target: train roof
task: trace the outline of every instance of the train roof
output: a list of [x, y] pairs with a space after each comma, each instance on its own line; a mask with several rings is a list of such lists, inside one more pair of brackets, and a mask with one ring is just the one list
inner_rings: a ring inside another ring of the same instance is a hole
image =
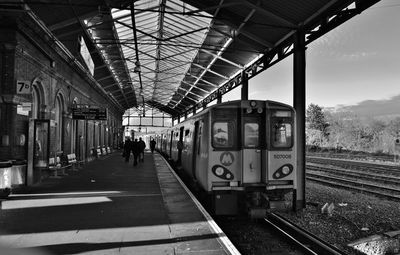
[[[221, 103], [212, 105], [197, 113], [184, 120], [188, 121], [196, 118], [205, 114], [218, 107], [233, 107], [238, 106], [241, 102], [245, 101], [249, 101], [266, 102], [268, 106], [269, 105], [274, 105], [279, 106], [285, 108], [289, 108], [293, 111], [295, 111], [293, 107], [291, 105], [285, 104], [281, 102], [270, 100], [234, 100], [230, 101], [224, 102]], [[182, 122], [171, 127], [171, 128], [175, 128], [179, 127]]]

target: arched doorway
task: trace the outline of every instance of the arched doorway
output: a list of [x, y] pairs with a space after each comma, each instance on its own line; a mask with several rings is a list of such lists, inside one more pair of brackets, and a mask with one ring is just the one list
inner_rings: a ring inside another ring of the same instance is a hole
[[38, 119], [40, 116], [40, 110], [41, 98], [38, 86], [33, 86], [32, 93], [32, 102], [31, 115], [32, 119]]
[[30, 114], [28, 137], [28, 150], [26, 182], [29, 185], [40, 181], [42, 177], [42, 170], [47, 169], [49, 160], [50, 136], [50, 120], [45, 118], [46, 116], [46, 111], [45, 107], [46, 103], [44, 88], [39, 80], [35, 80], [32, 84], [32, 89], [31, 100], [32, 106]]

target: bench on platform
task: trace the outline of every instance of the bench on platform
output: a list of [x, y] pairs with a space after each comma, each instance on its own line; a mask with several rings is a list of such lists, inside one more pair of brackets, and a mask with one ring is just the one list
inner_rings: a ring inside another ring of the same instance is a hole
[[50, 177], [59, 178], [61, 177], [58, 175], [66, 175], [65, 170], [65, 169], [70, 166], [66, 165], [62, 165], [61, 162], [60, 157], [55, 157], [57, 158], [51, 157], [53, 158], [49, 158], [49, 164], [48, 169], [53, 175]]
[[102, 149], [98, 148], [96, 150], [96, 157], [98, 158], [102, 155], [101, 150]]
[[76, 159], [76, 157], [75, 153], [72, 153], [67, 155], [67, 159], [68, 165], [71, 165], [72, 166], [72, 170], [78, 170], [76, 169], [77, 165], [79, 168], [79, 164], [82, 162]]

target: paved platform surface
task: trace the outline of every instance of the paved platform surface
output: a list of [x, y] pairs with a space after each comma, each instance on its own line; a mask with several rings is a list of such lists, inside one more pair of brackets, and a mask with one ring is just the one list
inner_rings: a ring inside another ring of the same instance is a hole
[[40, 184], [25, 190], [15, 192], [6, 200], [0, 200], [0, 254], [151, 254], [239, 254], [219, 228], [203, 211], [180, 184], [179, 181], [160, 155], [146, 152], [144, 162], [134, 167], [131, 160], [127, 164], [118, 151], [86, 164], [80, 169], [62, 178], [45, 180]]

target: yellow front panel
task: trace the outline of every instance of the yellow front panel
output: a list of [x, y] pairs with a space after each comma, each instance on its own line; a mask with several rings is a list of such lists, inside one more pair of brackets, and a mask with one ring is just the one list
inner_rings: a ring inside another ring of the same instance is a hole
[[261, 181], [261, 150], [257, 149], [243, 149], [243, 164], [242, 169], [243, 183], [260, 183]]

